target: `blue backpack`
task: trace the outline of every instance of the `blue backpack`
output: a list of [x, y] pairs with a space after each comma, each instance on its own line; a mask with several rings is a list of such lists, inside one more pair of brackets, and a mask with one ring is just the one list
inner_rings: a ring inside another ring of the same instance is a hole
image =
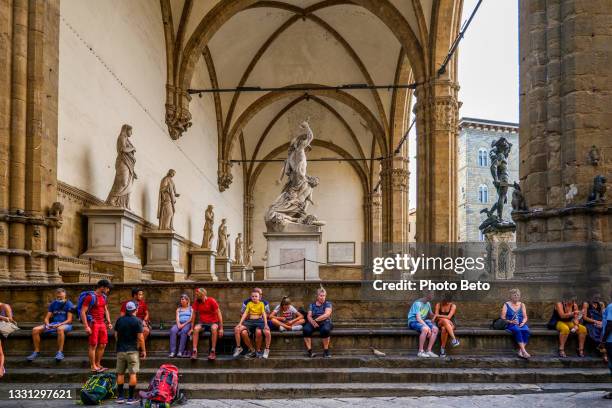
[[[87, 320], [89, 323], [93, 319], [90, 313], [91, 308], [96, 305], [97, 301], [97, 296], [94, 291], [83, 291], [79, 296], [77, 305], [76, 310], [77, 315], [79, 320], [81, 320], [81, 312], [85, 298], [89, 295], [91, 295], [92, 299], [88, 307]], [[105, 299], [107, 295], [103, 295]]]

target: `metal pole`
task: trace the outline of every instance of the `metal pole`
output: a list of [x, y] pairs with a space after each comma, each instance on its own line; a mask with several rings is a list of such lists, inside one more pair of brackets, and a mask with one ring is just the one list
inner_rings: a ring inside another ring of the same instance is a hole
[[306, 258], [303, 258], [303, 271], [304, 281], [306, 281]]

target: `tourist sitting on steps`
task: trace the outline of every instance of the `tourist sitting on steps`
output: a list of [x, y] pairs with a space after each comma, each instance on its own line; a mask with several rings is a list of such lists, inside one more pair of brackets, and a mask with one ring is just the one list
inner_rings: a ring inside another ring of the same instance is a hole
[[549, 326], [553, 326], [559, 333], [559, 356], [563, 358], [567, 357], [565, 351], [565, 345], [570, 334], [577, 334], [578, 338], [578, 346], [577, 355], [584, 358], [584, 348], [587, 332], [586, 327], [580, 323], [582, 316], [581, 312], [576, 302], [576, 297], [570, 293], [565, 293], [561, 302], [556, 303]]
[[[214, 298], [207, 296], [207, 291], [203, 288], [198, 288], [195, 293], [196, 299], [192, 305], [193, 312], [191, 319], [191, 325], [192, 329], [189, 331], [189, 335], [193, 335], [193, 348], [191, 356], [191, 360], [196, 360], [198, 352], [197, 349], [200, 332], [204, 333], [208, 330], [211, 334], [210, 343], [210, 348], [208, 356], [208, 360], [213, 361], [216, 359], [216, 346], [218, 338], [223, 336], [223, 317], [218, 303]], [[196, 319], [199, 319], [199, 324], [195, 325]]]
[[282, 299], [279, 305], [274, 309], [270, 315], [270, 328], [278, 330], [282, 332], [285, 331], [299, 331], [303, 329], [303, 325], [305, 322], [304, 316], [291, 304], [291, 299], [285, 295]]
[[[191, 323], [193, 311], [190, 304], [190, 297], [186, 294], [182, 294], [180, 298], [179, 306], [176, 310], [176, 322], [170, 330], [170, 350], [169, 357], [172, 358], [176, 356], [181, 357], [188, 357], [188, 353], [186, 351], [186, 346], [191, 328]], [[177, 351], [177, 337], [179, 339], [178, 354]]]
[[[606, 349], [608, 357], [612, 357], [612, 303], [610, 303], [604, 311], [602, 321], [602, 329], [603, 333], [602, 337], [601, 344]], [[612, 358], [608, 358], [608, 367], [612, 376]], [[612, 399], [612, 391], [603, 397], [607, 399]], [[612, 298], [612, 293], [610, 293], [610, 294]]]
[[122, 316], [126, 315], [125, 305], [130, 301], [135, 302], [138, 306], [136, 317], [140, 319], [143, 323], [143, 334], [145, 341], [150, 334], [151, 329], [150, 322], [150, 317], [148, 308], [147, 304], [144, 299], [144, 291], [139, 288], [133, 288], [131, 291], [132, 298], [123, 302], [121, 306], [120, 315]]
[[32, 336], [34, 347], [34, 351], [27, 358], [28, 361], [33, 361], [39, 356], [40, 352], [41, 335], [52, 336], [57, 336], [58, 349], [55, 358], [58, 362], [64, 359], [63, 349], [65, 338], [65, 333], [72, 331], [73, 310], [75, 306], [66, 297], [66, 291], [62, 288], [56, 288], [55, 293], [56, 299], [48, 305], [48, 310], [45, 316], [43, 325], [36, 326], [32, 330]]
[[606, 307], [605, 303], [601, 301], [601, 294], [597, 291], [591, 291], [589, 295], [589, 300], [583, 303], [582, 312], [584, 324], [587, 330], [588, 336], [598, 347], [598, 350], [602, 355], [604, 362], [608, 362], [608, 356], [605, 347], [600, 346], [603, 333], [602, 329], [603, 323], [603, 313]]
[[[265, 312], [268, 318], [268, 326], [264, 329], [263, 333], [265, 340], [265, 348], [269, 349], [271, 344], [271, 333], [269, 325], [270, 325], [270, 321], [269, 317], [270, 313], [270, 306], [268, 301], [264, 298], [262, 289], [258, 287], [254, 287], [252, 291], [258, 292], [260, 300], [264, 305]], [[234, 330], [234, 334], [237, 345], [239, 345], [243, 334], [241, 333], [246, 329], [236, 326]], [[240, 316], [244, 313], [247, 304], [252, 300], [250, 296], [244, 300], [241, 307]], [[250, 333], [252, 341], [255, 341], [255, 331], [251, 331]]]
[[506, 330], [512, 334], [519, 347], [518, 357], [527, 359], [531, 357], [526, 348], [530, 335], [530, 331], [527, 325], [528, 318], [525, 304], [520, 302], [521, 294], [519, 289], [511, 289], [509, 292], [510, 296], [510, 300], [503, 305], [500, 316], [507, 324]]
[[312, 336], [315, 331], [319, 331], [322, 342], [325, 358], [332, 357], [329, 349], [330, 341], [330, 337], [333, 326], [331, 317], [332, 313], [332, 303], [326, 300], [326, 290], [322, 288], [317, 289], [317, 294], [315, 302], [311, 303], [309, 306], [306, 319], [307, 320], [303, 327], [303, 333], [305, 346], [309, 357], [316, 357], [312, 350]]
[[[8, 322], [16, 324], [16, 322], [13, 317], [13, 313], [11, 308], [9, 304], [5, 303], [0, 303], [0, 322]], [[0, 335], [0, 379], [6, 374], [5, 364], [4, 366], [5, 361], [3, 349], [3, 345], [4, 339], [2, 335]]]
[[441, 333], [441, 345], [440, 354], [442, 357], [446, 356], [446, 345], [449, 336], [451, 339], [451, 347], [457, 347], [460, 343], [453, 332], [456, 327], [456, 320], [455, 318], [457, 306], [452, 301], [452, 293], [446, 292], [441, 302], [436, 303], [434, 314], [434, 319]]
[[[122, 403], [126, 402], [131, 405], [139, 404], [139, 399], [135, 395], [135, 390], [137, 383], [137, 376], [140, 366], [140, 358], [146, 358], [146, 351], [143, 331], [144, 327], [142, 320], [136, 317], [138, 307], [136, 302], [132, 301], [128, 301], [125, 306], [125, 314], [118, 319], [115, 324], [116, 350], [117, 354], [116, 359], [117, 385], [117, 403]], [[125, 400], [124, 391], [124, 378], [126, 371], [129, 376], [129, 382], [128, 397], [127, 401]]]
[[[251, 294], [251, 300], [247, 303], [240, 320], [236, 327], [235, 332], [238, 332], [245, 345], [249, 350], [245, 357], [250, 358], [257, 357], [267, 359], [270, 351], [268, 341], [266, 341], [266, 347], [263, 353], [261, 351], [262, 338], [266, 330], [269, 337], [269, 330], [267, 316], [264, 303], [260, 298], [260, 292], [253, 290]], [[236, 339], [236, 348], [233, 355], [237, 358], [242, 352], [242, 348], [240, 345], [240, 339]], [[256, 351], [253, 347], [252, 341], [248, 335], [254, 333], [255, 339]]]
[[[430, 291], [425, 293], [425, 296], [415, 301], [412, 305], [408, 313], [408, 327], [413, 330], [417, 331], [419, 334], [419, 348], [417, 356], [422, 358], [437, 357], [439, 356], [431, 351], [438, 335], [438, 328], [433, 324], [431, 319], [435, 317], [432, 311], [431, 305], [430, 303], [434, 296], [433, 292]], [[427, 339], [430, 339], [427, 345], [427, 349], [425, 349], [425, 344]]]

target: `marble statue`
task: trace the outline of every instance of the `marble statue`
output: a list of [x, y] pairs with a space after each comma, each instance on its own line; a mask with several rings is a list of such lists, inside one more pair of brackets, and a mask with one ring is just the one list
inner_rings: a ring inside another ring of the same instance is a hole
[[237, 265], [243, 265], [244, 261], [243, 250], [243, 243], [242, 234], [238, 233], [236, 238], [235, 241], [234, 249], [235, 253], [234, 258], [234, 263]]
[[253, 268], [252, 262], [253, 260], [253, 256], [255, 252], [253, 248], [253, 244], [251, 242], [248, 246], [248, 248], [245, 254], [245, 264], [248, 270]]
[[111, 189], [106, 200], [106, 204], [113, 206], [130, 209], [130, 196], [134, 182], [137, 177], [135, 173], [135, 148], [129, 139], [132, 134], [132, 126], [125, 124], [122, 127], [116, 143], [117, 155], [115, 165], [115, 178]]
[[223, 218], [220, 225], [218, 229], [217, 250], [217, 257], [222, 258], [224, 257], [227, 258], [229, 257], [229, 252], [228, 243], [229, 235], [227, 232], [227, 222], [225, 218]]
[[284, 186], [281, 193], [264, 214], [264, 218], [268, 231], [282, 232], [289, 223], [321, 226], [326, 224], [315, 216], [307, 213], [308, 203], [314, 204], [312, 199], [313, 189], [320, 183], [318, 178], [307, 174], [307, 163], [306, 152], [315, 137], [307, 121], [303, 121], [300, 127], [301, 132], [291, 141], [288, 151], [288, 156], [284, 163], [280, 180], [287, 175], [287, 181]]
[[208, 206], [205, 212], [205, 223], [204, 225], [202, 247], [208, 249], [212, 248], [212, 243], [214, 236], [213, 226], [214, 224], [214, 218], [213, 205], [208, 205]]
[[176, 191], [175, 185], [172, 179], [176, 174], [175, 170], [170, 169], [167, 174], [162, 180], [160, 184], [157, 217], [159, 221], [159, 230], [173, 230], [173, 219], [175, 212], [175, 208], [176, 198], [180, 196]]
[[512, 221], [503, 221], [503, 208], [507, 201], [508, 188], [514, 185], [509, 183], [508, 162], [508, 158], [512, 145], [506, 138], [502, 137], [492, 143], [489, 155], [491, 163], [490, 169], [493, 179], [493, 183], [497, 192], [497, 200], [490, 209], [483, 209], [479, 213], [487, 213], [487, 218], [478, 228], [482, 230], [493, 228], [504, 225], [514, 225]]

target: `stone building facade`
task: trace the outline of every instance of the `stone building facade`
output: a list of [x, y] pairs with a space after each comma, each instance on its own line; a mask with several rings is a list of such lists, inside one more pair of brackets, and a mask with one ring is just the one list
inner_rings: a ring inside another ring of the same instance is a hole
[[[463, 117], [459, 123], [459, 132], [457, 144], [458, 182], [458, 208], [457, 212], [458, 232], [458, 242], [470, 242], [483, 241], [484, 237], [478, 228], [481, 222], [486, 218], [486, 214], [481, 214], [480, 211], [486, 208], [490, 208], [497, 199], [496, 190], [494, 186], [490, 169], [491, 162], [489, 156], [492, 142], [502, 137], [506, 138], [512, 145], [508, 166], [510, 182], [519, 180], [519, 141], [518, 124], [481, 119]], [[504, 208], [503, 219], [511, 220], [510, 189], [508, 204]]]

